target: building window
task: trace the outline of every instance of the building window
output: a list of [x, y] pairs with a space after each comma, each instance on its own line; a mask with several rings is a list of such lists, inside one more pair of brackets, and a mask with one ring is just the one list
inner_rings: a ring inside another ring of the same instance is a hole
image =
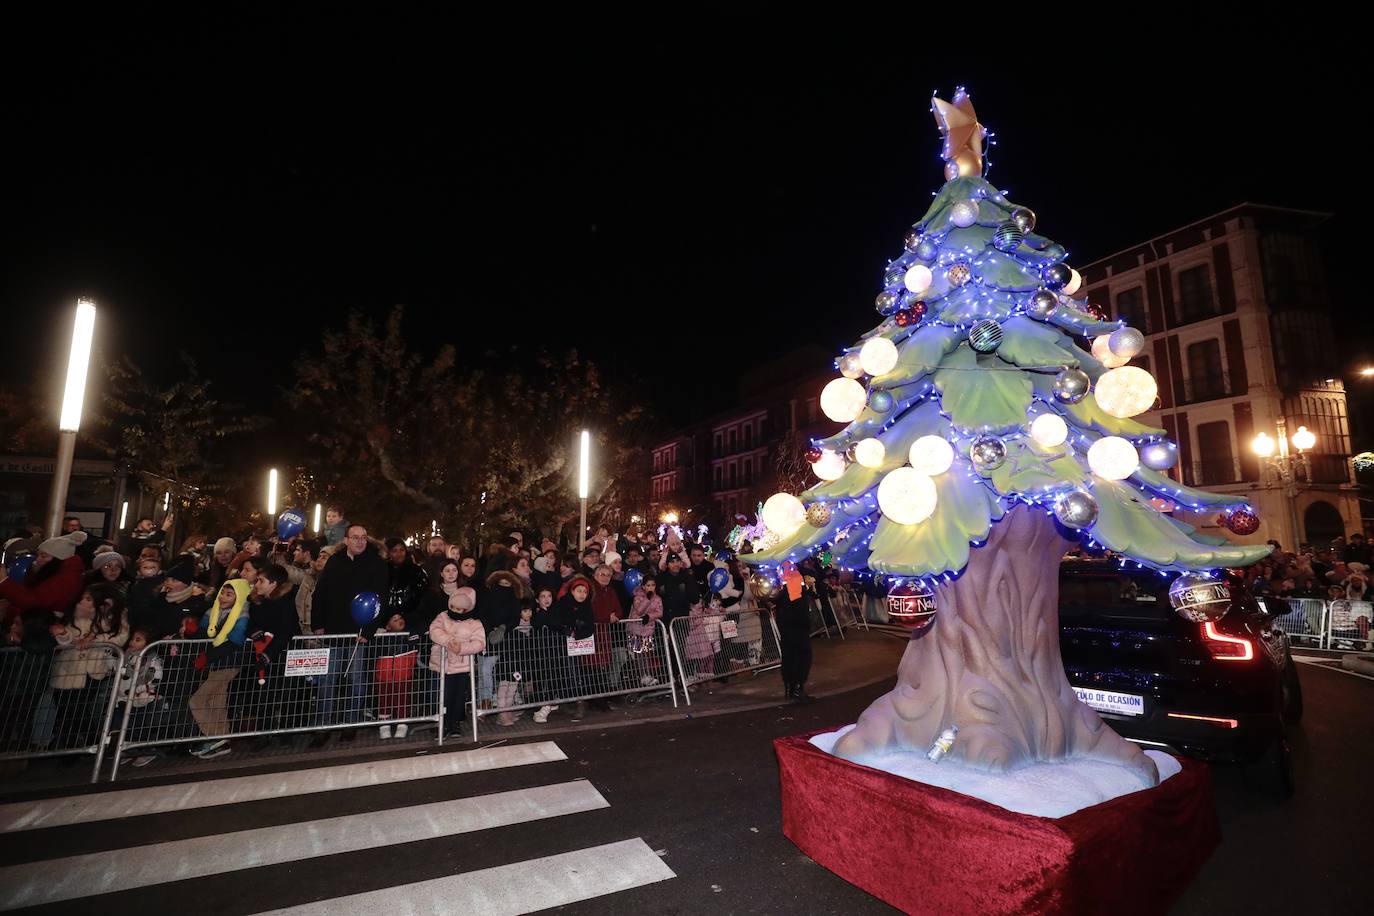
[[723, 441], [721, 433], [717, 433], [714, 435], [713, 446], [713, 457], [721, 457], [723, 449], [722, 448]]
[[1152, 333], [1149, 326], [1148, 313], [1144, 305], [1143, 287], [1137, 286], [1119, 293], [1116, 298], [1117, 316], [1131, 326], [1146, 334]]
[[728, 454], [734, 454], [738, 449], [738, 444], [737, 431], [734, 427], [729, 430], [728, 439], [729, 443], [728, 448]]
[[1225, 420], [1200, 424], [1195, 428], [1199, 458], [1195, 465], [1195, 478], [1198, 485], [1208, 485], [1234, 483], [1240, 479], [1239, 469], [1233, 457], [1229, 425]]
[[714, 488], [717, 490], [721, 489], [722, 485], [722, 468], [719, 464], [714, 467]]
[[1149, 356], [1139, 355], [1130, 360], [1130, 364], [1142, 369], [1147, 372], [1150, 372], [1151, 362]]
[[752, 463], [751, 459], [745, 459], [743, 463], [742, 480], [742, 484], [745, 486], [749, 486], [752, 482]]
[[1186, 402], [1190, 403], [1224, 397], [1230, 394], [1228, 378], [1223, 370], [1220, 353], [1220, 344], [1216, 338], [1188, 345], [1187, 353], [1188, 377], [1185, 382]]
[[738, 467], [735, 462], [731, 462], [728, 466], [728, 472], [727, 476], [728, 480], [728, 486], [733, 489], [737, 486], [737, 481]]
[[747, 449], [752, 448], [753, 444], [753, 427], [752, 423], [745, 423], [743, 430], [743, 435], [744, 447]]
[[1213, 293], [1208, 264], [1203, 264], [1178, 273], [1178, 290], [1177, 311], [1179, 323], [1188, 323], [1219, 314]]

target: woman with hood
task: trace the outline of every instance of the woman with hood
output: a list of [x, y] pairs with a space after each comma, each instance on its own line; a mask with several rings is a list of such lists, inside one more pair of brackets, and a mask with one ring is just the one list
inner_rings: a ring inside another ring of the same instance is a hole
[[[557, 600], [546, 615], [547, 627], [560, 643], [568, 638], [584, 639], [595, 634], [594, 614], [591, 601], [592, 591], [592, 581], [579, 574], [573, 576], [565, 585], [566, 590]], [[576, 659], [563, 655], [564, 667], [562, 681], [557, 688], [557, 698], [570, 698], [578, 695], [582, 692]], [[585, 701], [578, 700], [574, 719], [581, 719], [585, 713]]]
[[529, 596], [523, 581], [511, 570], [497, 570], [488, 576], [485, 589], [477, 598], [476, 614], [485, 627], [486, 650], [479, 660], [478, 702], [484, 708], [490, 708], [495, 694], [495, 668], [499, 658], [499, 648], [508, 630], [518, 624], [521, 605]]
[[446, 557], [434, 565], [434, 573], [421, 596], [413, 616], [407, 618], [407, 631], [413, 634], [426, 632], [431, 621], [438, 615], [447, 609], [449, 600], [462, 586], [462, 577], [459, 560]]
[[229, 731], [228, 704], [229, 684], [238, 674], [244, 660], [242, 650], [247, 637], [250, 615], [247, 605], [252, 586], [243, 578], [226, 580], [200, 621], [200, 629], [211, 642], [205, 656], [208, 672], [205, 680], [191, 697], [188, 704], [192, 716], [200, 730], [209, 740], [192, 749], [191, 753], [203, 759], [211, 759], [229, 752], [227, 739], [217, 737]]
[[67, 623], [54, 623], [48, 631], [62, 651], [53, 658], [49, 685], [52, 690], [56, 714], [56, 735], [59, 748], [80, 747], [90, 743], [94, 726], [103, 706], [99, 700], [112, 683], [108, 678], [117, 668], [112, 651], [94, 644], [107, 643], [122, 647], [127, 642], [128, 632], [123, 597], [114, 587], [107, 584], [96, 584], [84, 590]]
[[63, 536], [51, 538], [39, 544], [31, 566], [22, 583], [10, 579], [6, 567], [0, 566], [0, 597], [8, 600], [12, 609], [24, 615], [40, 616], [50, 620], [64, 620], [82, 593], [85, 568], [83, 560], [76, 554], [76, 549], [88, 539], [86, 533], [80, 530]]
[[442, 676], [444, 705], [443, 730], [446, 736], [460, 737], [467, 700], [470, 694], [469, 681], [473, 656], [480, 656], [486, 646], [484, 626], [474, 613], [476, 601], [475, 591], [467, 586], [457, 589], [442, 612], [438, 614], [430, 624], [428, 632], [433, 645], [428, 668]]

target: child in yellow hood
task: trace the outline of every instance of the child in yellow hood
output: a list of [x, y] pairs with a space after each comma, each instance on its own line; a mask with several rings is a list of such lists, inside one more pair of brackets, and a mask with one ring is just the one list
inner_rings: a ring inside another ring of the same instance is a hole
[[206, 679], [191, 697], [188, 704], [192, 715], [202, 734], [211, 739], [192, 749], [191, 754], [208, 760], [229, 753], [228, 739], [216, 737], [229, 732], [228, 709], [229, 684], [239, 672], [244, 661], [243, 648], [249, 621], [247, 602], [252, 587], [242, 577], [225, 581], [201, 622], [201, 629], [211, 641], [205, 655], [209, 668]]

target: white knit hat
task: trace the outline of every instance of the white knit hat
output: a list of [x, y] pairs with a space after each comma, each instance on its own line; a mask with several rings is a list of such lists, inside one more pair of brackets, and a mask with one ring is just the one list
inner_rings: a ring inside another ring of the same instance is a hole
[[218, 551], [222, 549], [226, 549], [231, 552], [237, 552], [237, 546], [235, 541], [228, 536], [217, 539], [214, 545], [214, 551]]
[[39, 545], [38, 550], [48, 554], [57, 559], [69, 559], [74, 555], [76, 548], [87, 540], [87, 534], [83, 531], [78, 530], [69, 534], [48, 539]]

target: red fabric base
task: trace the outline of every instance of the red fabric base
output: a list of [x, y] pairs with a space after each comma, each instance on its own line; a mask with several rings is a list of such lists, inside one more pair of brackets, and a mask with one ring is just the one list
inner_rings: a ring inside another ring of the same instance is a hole
[[1181, 759], [1182, 771], [1155, 788], [1122, 796], [1056, 819], [1019, 814], [963, 794], [917, 782], [832, 756], [811, 745], [804, 734], [774, 740], [780, 768], [784, 834], [812, 859], [863, 890], [909, 913], [970, 914], [1143, 914], [1164, 912], [1220, 841], [1209, 770], [1197, 761]]

